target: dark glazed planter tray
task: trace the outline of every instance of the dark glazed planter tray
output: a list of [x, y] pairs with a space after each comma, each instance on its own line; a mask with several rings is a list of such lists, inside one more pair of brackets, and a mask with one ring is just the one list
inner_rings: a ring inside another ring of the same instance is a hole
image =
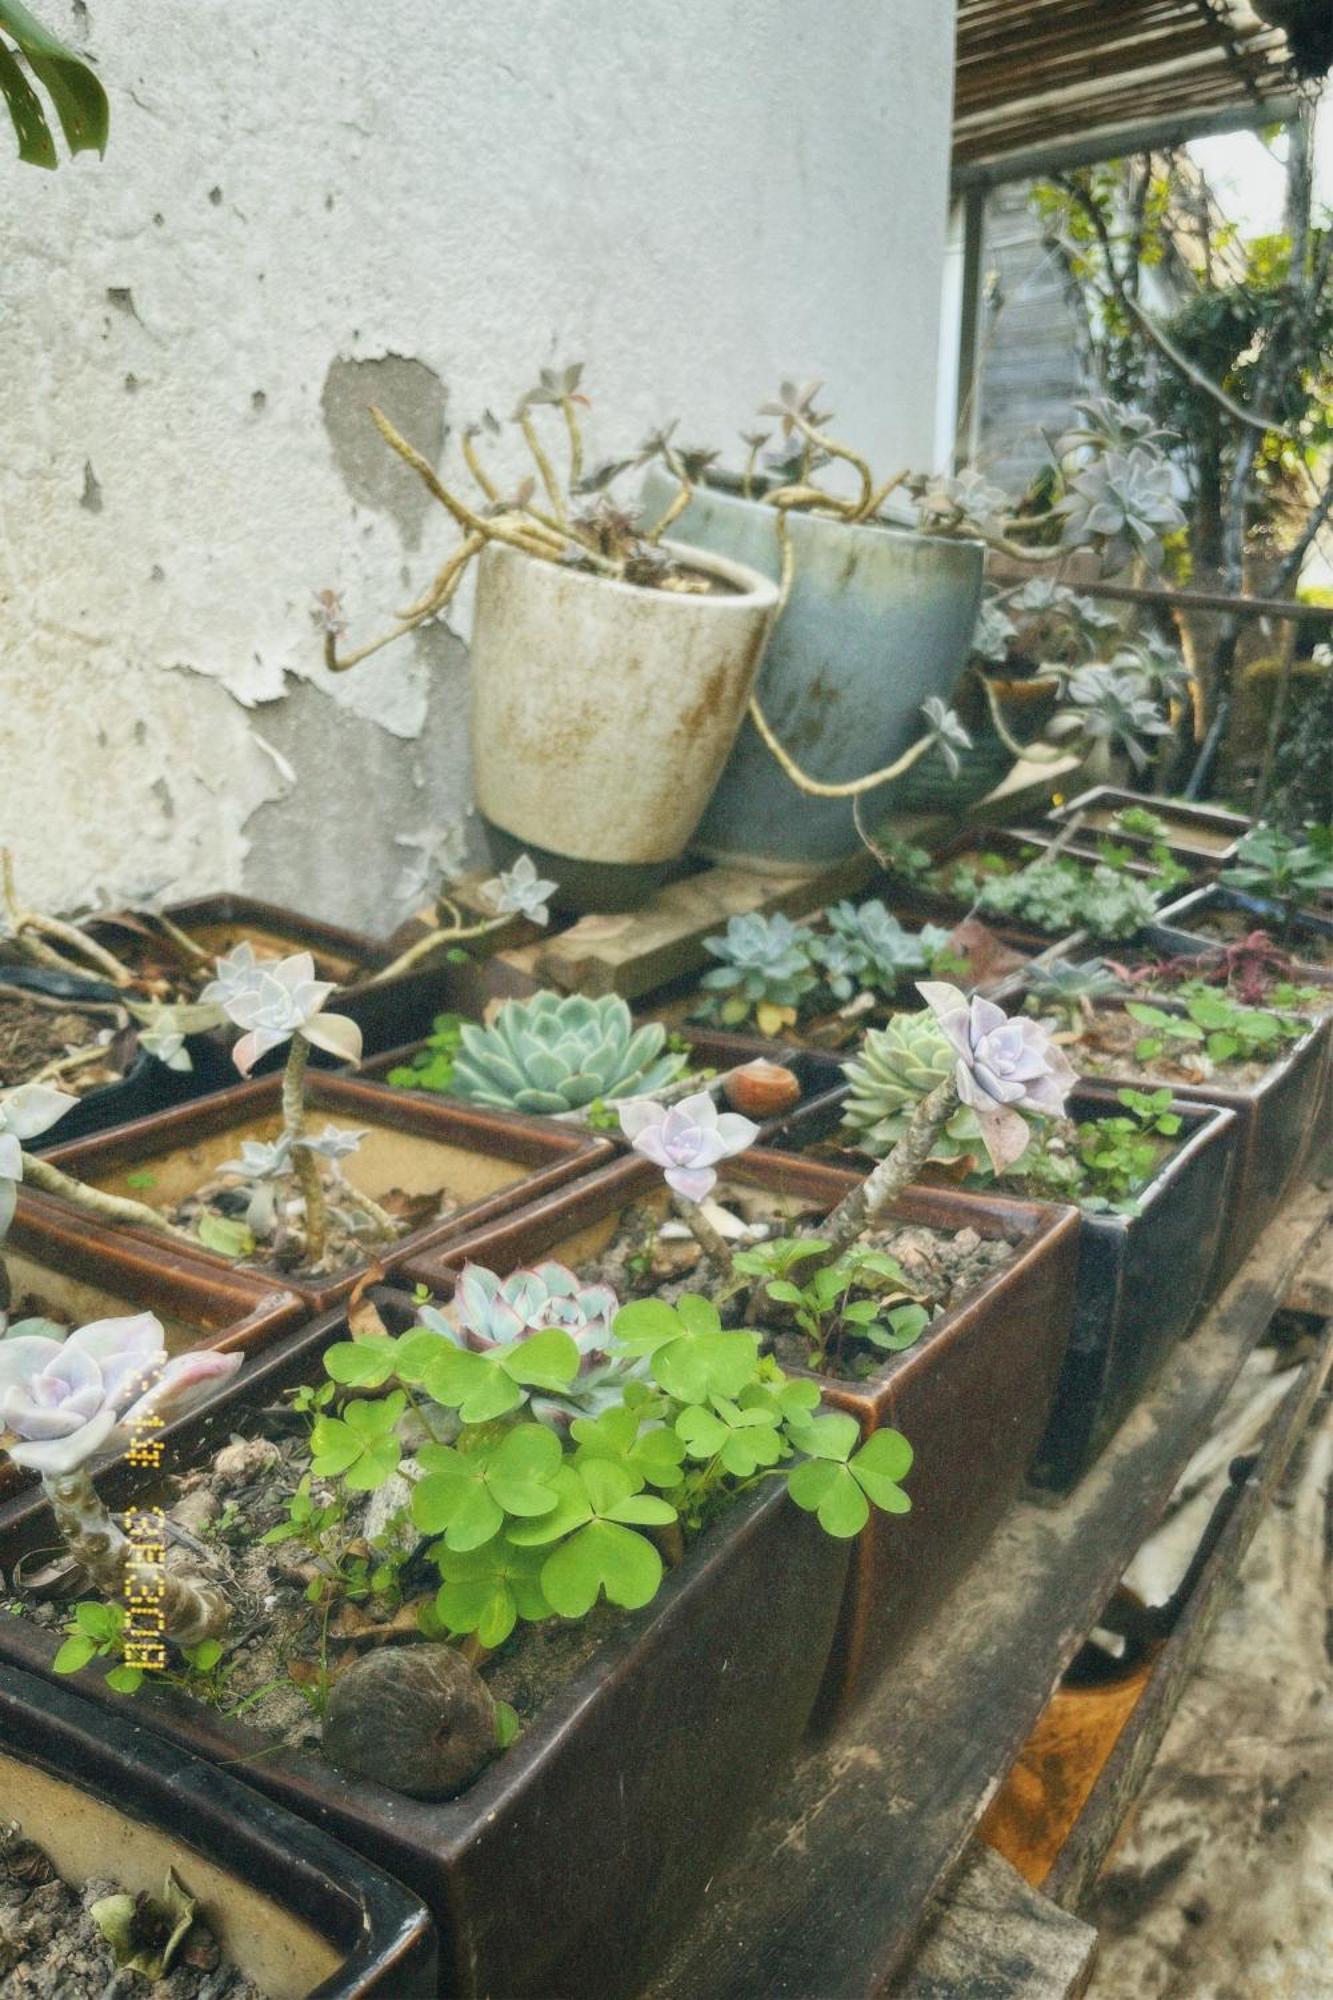
[[[1236, 912], [1248, 919], [1249, 928], [1266, 930], [1276, 937], [1281, 929], [1281, 911], [1274, 903], [1216, 882], [1196, 889], [1168, 904], [1159, 914], [1159, 928], [1182, 940], [1179, 949], [1218, 949], [1223, 941], [1206, 935], [1195, 928], [1199, 920], [1223, 912]], [[1311, 907], [1303, 907], [1293, 916], [1284, 948], [1297, 960], [1313, 957], [1312, 946], [1323, 952], [1333, 950], [1333, 915]]]
[[417, 1897], [320, 1831], [254, 1793], [246, 1784], [141, 1729], [128, 1706], [111, 1715], [71, 1691], [0, 1664], [0, 1790], [7, 1818], [15, 1818], [72, 1886], [105, 1876], [132, 1893], [159, 1894], [169, 1867], [195, 1895], [227, 1958], [271, 2000], [427, 2000], [438, 1991], [434, 1928]]
[[[308, 1076], [306, 1098], [312, 1124], [367, 1130], [362, 1147], [346, 1164], [347, 1177], [377, 1199], [395, 1187], [409, 1192], [447, 1185], [462, 1199], [453, 1214], [426, 1223], [372, 1254], [384, 1270], [393, 1271], [414, 1253], [539, 1196], [607, 1160], [612, 1150], [598, 1138], [545, 1121], [488, 1112], [341, 1076]], [[72, 1145], [53, 1149], [49, 1156], [62, 1170], [104, 1191], [171, 1205], [195, 1189], [248, 1138], [272, 1139], [280, 1128], [280, 1078], [269, 1076]], [[327, 1310], [350, 1290], [372, 1260], [369, 1248], [365, 1257], [333, 1277], [284, 1272], [271, 1280], [297, 1293], [311, 1311]], [[88, 1224], [100, 1242], [127, 1240], [222, 1271], [238, 1267], [200, 1245], [182, 1244], [137, 1227], [108, 1229]], [[153, 1174], [154, 1187], [143, 1186], [143, 1174]]]
[[[382, 941], [268, 902], [236, 894], [220, 893], [168, 906], [165, 914], [213, 955], [231, 950], [244, 939], [251, 940], [260, 956], [283, 956], [308, 949], [314, 958], [316, 978], [333, 981], [340, 989], [330, 1008], [356, 1020], [362, 1031], [365, 1053], [370, 1056], [427, 1034], [435, 1015], [456, 1003], [456, 994], [471, 990], [467, 967], [428, 964], [379, 983], [372, 976], [391, 962], [394, 952]], [[226, 1053], [233, 1036], [191, 1038], [212, 1046], [202, 1065], [206, 1088], [215, 1089], [235, 1079]], [[127, 935], [143, 937], [144, 919], [123, 927], [110, 917], [89, 928], [113, 948], [125, 948]], [[256, 1065], [261, 1076], [281, 1067], [283, 1054], [276, 1050]], [[310, 1058], [317, 1068], [337, 1067], [336, 1058], [316, 1049]], [[170, 940], [153, 932], [154, 947], [171, 955]]]
[[[256, 1355], [293, 1330], [310, 1311], [303, 1299], [272, 1282], [237, 1270], [205, 1268], [166, 1249], [147, 1252], [141, 1244], [116, 1233], [92, 1231], [63, 1204], [20, 1189], [15, 1215], [0, 1252], [0, 1269], [8, 1279], [11, 1320], [23, 1316], [25, 1296], [42, 1302], [72, 1328], [100, 1319], [152, 1312], [162, 1321], [167, 1351], [175, 1355], [198, 1345]], [[35, 1477], [0, 1457], [0, 1498], [34, 1485]]]
[[[700, 1538], [645, 1611], [621, 1617], [594, 1657], [537, 1716], [514, 1745], [456, 1800], [430, 1804], [344, 1777], [311, 1754], [291, 1751], [171, 1690], [140, 1690], [131, 1713], [141, 1731], [246, 1774], [246, 1782], [365, 1854], [421, 1895], [440, 1927], [441, 1992], [474, 2000], [619, 2000], [636, 1992], [800, 1741], [818, 1693], [843, 1596], [849, 1552], [770, 1484], [740, 1501]], [[316, 1356], [329, 1341], [348, 1338], [345, 1316], [331, 1313], [247, 1368], [205, 1410], [164, 1430], [164, 1463], [181, 1470], [224, 1442], [250, 1407], [272, 1402], [283, 1388], [317, 1379]], [[31, 1497], [0, 1507], [0, 1571], [50, 1541], [46, 1503]], [[49, 1677], [55, 1636], [13, 1614], [0, 1613], [0, 1657]], [[143, 1479], [122, 1462], [98, 1481], [113, 1509], [143, 1498]], [[130, 1713], [91, 1668], [74, 1681], [103, 1712]], [[412, 1324], [410, 1300], [394, 1307], [386, 1290], [376, 1300], [394, 1331]]]
[[[1080, 1214], [1074, 1325], [1047, 1429], [1031, 1471], [1035, 1483], [1060, 1492], [1069, 1492], [1092, 1465], [1141, 1397], [1175, 1343], [1186, 1334], [1215, 1289], [1236, 1170], [1240, 1126], [1232, 1111], [1179, 1100], [1172, 1106], [1182, 1121], [1180, 1139], [1141, 1198], [1139, 1215]], [[1080, 1120], [1118, 1112], [1115, 1086], [1086, 1082], [1069, 1096], [1069, 1115]]]
[[1199, 871], [1211, 871], [1233, 859], [1238, 843], [1252, 825], [1250, 818], [1215, 807], [1159, 798], [1103, 784], [1087, 790], [1049, 813], [1047, 817], [1058, 826], [1080, 817], [1084, 835], [1107, 834], [1120, 844], [1145, 850], [1153, 844], [1147, 836], [1118, 832], [1110, 822], [1125, 807], [1149, 810], [1166, 826], [1165, 843], [1175, 857]]
[[[915, 1461], [907, 1482], [913, 1509], [905, 1518], [876, 1514], [855, 1546], [843, 1619], [822, 1708], [841, 1705], [875, 1676], [959, 1579], [1019, 1489], [1046, 1422], [1072, 1313], [1077, 1224], [1075, 1210], [915, 1186], [890, 1211], [896, 1220], [947, 1229], [973, 1228], [985, 1238], [1019, 1231], [1025, 1240], [1012, 1262], [937, 1318], [915, 1348], [893, 1358], [865, 1385], [817, 1377], [827, 1403], [855, 1414], [865, 1434], [886, 1425], [902, 1428], [914, 1447]], [[551, 1254], [575, 1267], [609, 1243], [628, 1204], [665, 1198], [658, 1169], [627, 1158], [554, 1197], [410, 1262], [402, 1275], [435, 1288], [451, 1286], [456, 1269], [469, 1258], [502, 1273]], [[794, 1156], [756, 1151], [727, 1165], [724, 1178], [770, 1189], [830, 1210], [855, 1184], [855, 1174]]]
[[[1299, 1180], [1327, 1119], [1327, 1077], [1333, 1016], [1325, 1014], [1252, 1084], [1227, 1083], [1224, 1069], [1204, 1084], [1170, 1083], [1173, 1097], [1181, 1103], [1224, 1108], [1236, 1114], [1236, 1169], [1230, 1183], [1229, 1206], [1216, 1282], [1219, 1287], [1230, 1279], [1264, 1229], [1275, 1218], [1289, 1189]], [[1159, 1088], [1163, 1085], [1128, 1066], [1122, 1075], [1100, 1072], [1083, 1080], [1115, 1091], [1118, 1087]], [[1078, 1050], [1075, 1045], [1067, 1051], [1077, 1069]], [[1096, 1002], [1096, 1007], [1115, 1008], [1119, 1002]], [[1171, 1001], [1158, 998], [1152, 1004], [1169, 1008]]]
[[[695, 1028], [687, 1023], [679, 1031], [689, 1039], [695, 1065], [720, 1072], [760, 1059], [790, 1068], [801, 1086], [801, 1099], [790, 1110], [759, 1121], [761, 1144], [768, 1148], [803, 1143], [803, 1134], [812, 1120], [820, 1120], [827, 1102], [846, 1093], [840, 1058], [825, 1052], [793, 1047], [786, 1042], [707, 1028]], [[385, 1082], [395, 1066], [406, 1065], [423, 1045], [422, 1041], [389, 1051], [365, 1064], [361, 1073], [369, 1080]], [[388, 1085], [397, 1095], [432, 1103], [461, 1103], [446, 1093]], [[561, 1130], [590, 1131], [579, 1115], [539, 1121]], [[622, 1151], [628, 1146], [618, 1128], [595, 1134]], [[699, 1086], [718, 1092], [717, 1080]], [[653, 1017], [650, 1013], [636, 1017], [636, 1026]]]

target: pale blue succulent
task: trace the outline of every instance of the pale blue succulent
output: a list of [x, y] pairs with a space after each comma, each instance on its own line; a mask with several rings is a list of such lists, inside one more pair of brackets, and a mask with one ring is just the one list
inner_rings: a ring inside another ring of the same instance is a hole
[[813, 933], [781, 914], [748, 913], [730, 917], [725, 934], [704, 939], [705, 949], [721, 962], [702, 977], [703, 988], [733, 996], [751, 1005], [765, 1004], [795, 1008], [817, 982], [811, 956]]
[[567, 1390], [528, 1391], [531, 1416], [553, 1428], [566, 1428], [574, 1416], [596, 1416], [621, 1401], [627, 1381], [646, 1378], [646, 1361], [611, 1350], [610, 1329], [620, 1303], [613, 1287], [586, 1283], [560, 1262], [549, 1260], [501, 1279], [482, 1265], [465, 1264], [453, 1299], [447, 1308], [420, 1307], [421, 1323], [459, 1346], [481, 1354], [523, 1340], [554, 1326], [571, 1336], [579, 1352], [579, 1371]]
[[554, 1115], [581, 1109], [597, 1100], [611, 1101], [654, 1094], [675, 1080], [685, 1068], [686, 1055], [665, 1050], [667, 1029], [657, 1021], [635, 1029], [627, 1003], [616, 994], [597, 998], [541, 992], [528, 1001], [506, 1000], [491, 1026], [463, 1025], [450, 1087], [455, 1096], [493, 1108]]
[[907, 930], [879, 899], [871, 899], [857, 906], [845, 901], [830, 907], [827, 916], [831, 934], [828, 943], [839, 939], [852, 960], [856, 984], [891, 994], [908, 977], [929, 969], [949, 941], [949, 932], [935, 925], [926, 925], [919, 932]]

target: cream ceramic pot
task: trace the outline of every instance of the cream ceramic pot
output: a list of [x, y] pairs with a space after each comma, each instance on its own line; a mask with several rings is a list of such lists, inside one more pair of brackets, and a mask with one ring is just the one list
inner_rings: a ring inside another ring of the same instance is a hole
[[730, 588], [707, 596], [630, 585], [538, 559], [491, 541], [480, 556], [472, 656], [472, 748], [477, 802], [501, 859], [525, 849], [561, 884], [561, 901], [572, 907], [612, 909], [636, 902], [686, 849], [736, 738], [772, 623], [778, 592], [771, 580], [726, 558], [665, 542], [664, 551]]

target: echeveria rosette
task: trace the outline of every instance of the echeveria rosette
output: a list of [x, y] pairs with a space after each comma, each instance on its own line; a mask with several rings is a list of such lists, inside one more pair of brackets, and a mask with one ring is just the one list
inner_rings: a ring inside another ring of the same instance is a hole
[[248, 1076], [257, 1060], [299, 1033], [310, 1044], [347, 1062], [359, 1063], [362, 1046], [361, 1028], [350, 1018], [321, 1012], [335, 985], [315, 979], [313, 956], [305, 951], [280, 959], [258, 959], [249, 941], [243, 941], [233, 952], [217, 959], [216, 976], [203, 990], [200, 1002], [215, 1004], [237, 1026], [245, 1030], [232, 1055], [240, 1074]]
[[76, 1097], [43, 1084], [29, 1083], [0, 1094], [0, 1242], [7, 1234], [16, 1206], [18, 1185], [23, 1181], [23, 1143], [54, 1126], [78, 1101]]
[[1000, 1006], [976, 994], [969, 999], [948, 982], [920, 982], [917, 987], [956, 1053], [955, 1080], [960, 1100], [972, 1110], [992, 1165], [999, 1175], [1025, 1153], [1031, 1135], [1023, 1113], [1052, 1118], [1063, 1116], [1066, 1097], [1077, 1076], [1054, 1039], [1050, 1025], [1024, 1016], [1009, 1017]]
[[620, 1127], [633, 1149], [662, 1168], [668, 1185], [689, 1202], [702, 1202], [717, 1184], [717, 1164], [748, 1149], [759, 1136], [759, 1128], [753, 1121], [737, 1113], [721, 1112], [708, 1092], [699, 1092], [667, 1108], [649, 1099], [635, 1099], [620, 1107]]
[[150, 1418], [166, 1421], [181, 1415], [240, 1368], [243, 1356], [202, 1349], [168, 1360], [161, 1322], [150, 1313], [89, 1323], [62, 1340], [22, 1334], [0, 1342], [0, 1431], [10, 1458], [19, 1465], [54, 1479], [70, 1474], [101, 1453], [124, 1449]]
[[461, 1272], [455, 1297], [445, 1316], [471, 1350], [483, 1352], [495, 1346], [522, 1339], [549, 1327], [560, 1327], [574, 1339], [581, 1353], [591, 1356], [604, 1350], [619, 1302], [612, 1287], [602, 1284], [584, 1284], [573, 1271], [552, 1259], [519, 1271], [502, 1280], [483, 1266], [468, 1263]]

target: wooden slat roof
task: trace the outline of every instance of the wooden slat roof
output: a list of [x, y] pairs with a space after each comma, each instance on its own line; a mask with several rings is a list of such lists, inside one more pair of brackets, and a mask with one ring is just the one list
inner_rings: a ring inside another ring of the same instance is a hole
[[1294, 100], [1297, 84], [1288, 62], [1285, 35], [1259, 18], [1247, 0], [958, 0], [954, 134], [954, 169], [964, 181], [1066, 143], [1089, 158], [1099, 136], [1169, 125], [1215, 129], [1283, 114]]

